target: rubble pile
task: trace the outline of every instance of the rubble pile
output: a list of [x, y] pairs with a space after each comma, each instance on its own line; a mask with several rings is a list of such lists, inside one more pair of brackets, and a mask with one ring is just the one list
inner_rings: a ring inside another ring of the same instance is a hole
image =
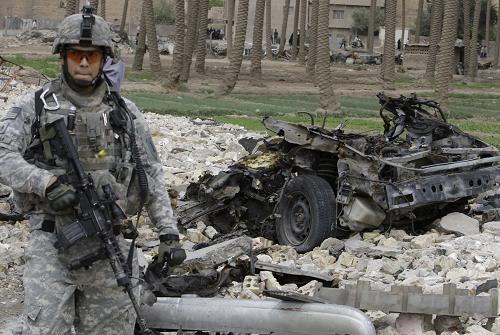
[[49, 44], [54, 42], [57, 34], [56, 30], [26, 30], [16, 36], [18, 40], [23, 42], [24, 45], [36, 44], [45, 43]]

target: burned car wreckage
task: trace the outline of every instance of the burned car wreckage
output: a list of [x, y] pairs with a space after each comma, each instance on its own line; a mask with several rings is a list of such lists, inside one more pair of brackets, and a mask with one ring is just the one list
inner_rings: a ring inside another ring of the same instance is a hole
[[408, 97], [391, 98], [379, 92], [380, 114], [384, 124], [384, 135], [347, 134], [340, 126], [332, 131], [312, 125], [298, 125], [267, 118], [263, 120], [265, 127], [279, 136], [254, 147], [253, 153], [216, 176], [206, 175], [188, 187], [186, 194], [187, 203], [179, 208], [179, 223], [187, 228], [201, 218], [224, 234], [241, 227], [251, 235], [277, 239], [280, 244], [292, 245], [300, 252], [309, 251], [330, 236], [344, 236], [350, 232], [386, 227], [405, 226], [415, 230], [439, 217], [454, 211], [465, 211], [468, 200], [500, 183], [500, 155], [497, 149], [449, 124], [438, 104], [432, 100], [420, 100], [413, 94]]

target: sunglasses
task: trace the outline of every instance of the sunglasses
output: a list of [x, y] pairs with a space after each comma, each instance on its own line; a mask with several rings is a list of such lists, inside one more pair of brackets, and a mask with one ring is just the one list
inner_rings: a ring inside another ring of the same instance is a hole
[[103, 57], [103, 55], [102, 51], [98, 50], [85, 50], [71, 49], [71, 48], [66, 50], [66, 55], [69, 59], [73, 61], [73, 62], [80, 63], [83, 58], [85, 57], [88, 63], [91, 64], [100, 63]]

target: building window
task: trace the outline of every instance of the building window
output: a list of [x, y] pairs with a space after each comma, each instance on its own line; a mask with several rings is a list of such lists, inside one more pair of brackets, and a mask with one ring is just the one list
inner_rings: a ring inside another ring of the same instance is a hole
[[344, 10], [333, 10], [333, 18], [337, 20], [343, 20], [344, 18]]

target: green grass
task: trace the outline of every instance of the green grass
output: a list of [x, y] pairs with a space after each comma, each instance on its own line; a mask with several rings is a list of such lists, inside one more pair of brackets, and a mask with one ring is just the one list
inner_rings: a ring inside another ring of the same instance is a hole
[[25, 67], [29, 67], [41, 73], [50, 78], [54, 78], [58, 76], [60, 72], [60, 60], [58, 56], [38, 57], [25, 57], [27, 56], [17, 54], [17, 55], [5, 57], [4, 58], [12, 62]]
[[[261, 122], [262, 116], [272, 116], [281, 120], [297, 123], [310, 123], [310, 117], [297, 112], [314, 112], [319, 104], [319, 97], [315, 95], [262, 95], [236, 94], [229, 97], [221, 98], [194, 96], [182, 94], [170, 95], [155, 93], [132, 93], [127, 96], [143, 110], [157, 113], [190, 116], [212, 117], [220, 122], [240, 125], [251, 131], [266, 131]], [[481, 94], [468, 95], [464, 94], [454, 94], [450, 96], [451, 122], [463, 130], [480, 137], [489, 143], [500, 147], [500, 96]], [[326, 128], [336, 127], [340, 123], [344, 123], [348, 132], [382, 132], [383, 124], [379, 117], [379, 110], [380, 106], [376, 97], [362, 96], [358, 97], [340, 97], [339, 101], [346, 116], [341, 118], [328, 118]], [[316, 117], [315, 125], [320, 125], [322, 121], [321, 117]]]
[[148, 81], [153, 79], [152, 77], [152, 73], [149, 71], [135, 71], [130, 68], [126, 68], [125, 75], [125, 80], [128, 81], [135, 82]]

